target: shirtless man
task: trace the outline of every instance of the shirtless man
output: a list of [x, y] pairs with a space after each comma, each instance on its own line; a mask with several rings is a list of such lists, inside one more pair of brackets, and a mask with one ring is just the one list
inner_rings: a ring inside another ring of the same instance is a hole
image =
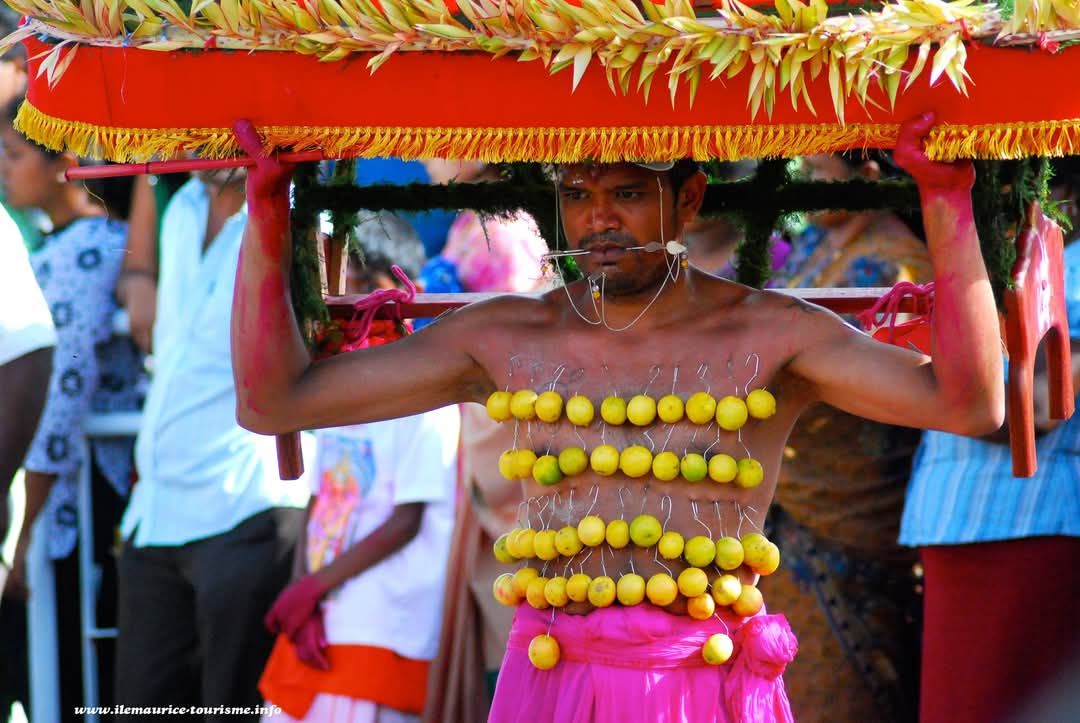
[[[739, 535], [760, 527], [773, 494], [785, 440], [801, 410], [817, 400], [881, 422], [977, 435], [1001, 426], [1004, 406], [997, 315], [974, 227], [970, 196], [973, 172], [969, 163], [945, 164], [927, 161], [920, 145], [933, 120], [928, 114], [905, 123], [895, 158], [918, 180], [936, 283], [933, 358], [872, 340], [823, 309], [778, 293], [751, 289], [682, 265], [667, 252], [625, 249], [678, 239], [701, 205], [707, 179], [696, 171], [673, 189], [671, 174], [632, 164], [564, 166], [557, 173], [563, 232], [587, 279], [535, 298], [499, 297], [461, 309], [398, 343], [311, 363], [289, 304], [288, 188], [291, 169], [259, 155], [259, 140], [250, 124], [238, 123], [240, 140], [259, 165], [248, 176], [250, 221], [238, 273], [232, 325], [239, 421], [254, 431], [268, 434], [401, 417], [460, 402], [484, 403], [494, 390], [547, 389], [589, 397], [598, 412], [590, 425], [519, 423], [518, 447], [556, 454], [567, 446], [642, 445], [651, 450], [752, 456], [764, 466], [764, 482], [751, 488], [725, 483], [599, 475], [588, 469], [551, 487], [525, 483], [521, 521], [534, 528], [573, 526], [588, 513], [607, 521], [648, 513], [685, 537]], [[790, 715], [778, 676], [795, 649], [782, 616], [741, 617], [724, 608], [703, 621], [677, 615], [688, 606], [678, 599], [666, 612], [650, 604], [593, 608], [587, 601], [545, 611], [519, 606], [490, 720], [786, 720]], [[750, 421], [736, 433], [719, 432], [716, 424], [601, 425], [599, 410], [604, 397], [676, 394], [684, 400], [696, 392], [744, 397], [755, 388], [767, 388], [778, 400], [774, 417]], [[606, 545], [545, 564], [547, 577], [581, 571], [594, 577], [669, 572], [676, 577], [687, 565], [631, 543], [618, 550]], [[714, 633], [730, 633], [737, 643], [730, 663], [717, 668], [703, 665], [702, 646]], [[531, 666], [527, 651], [533, 638], [549, 632], [561, 648], [561, 660], [547, 671]], [[735, 571], [747, 585], [755, 574], [745, 566]]]

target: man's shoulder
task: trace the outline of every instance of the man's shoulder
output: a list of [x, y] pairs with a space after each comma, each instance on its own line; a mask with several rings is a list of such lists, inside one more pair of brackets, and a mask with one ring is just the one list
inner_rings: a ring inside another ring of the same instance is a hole
[[488, 325], [510, 324], [519, 326], [537, 323], [551, 323], [557, 320], [559, 312], [559, 298], [556, 293], [563, 293], [560, 289], [539, 295], [510, 293], [497, 294], [462, 307], [456, 315], [463, 321], [474, 321]]

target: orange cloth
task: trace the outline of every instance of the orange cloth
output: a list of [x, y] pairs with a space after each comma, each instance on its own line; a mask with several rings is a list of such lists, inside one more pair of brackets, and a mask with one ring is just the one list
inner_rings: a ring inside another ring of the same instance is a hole
[[388, 649], [362, 645], [332, 645], [325, 651], [331, 667], [327, 670], [319, 670], [303, 663], [296, 655], [294, 646], [285, 635], [279, 635], [259, 682], [259, 690], [265, 699], [277, 705], [292, 718], [303, 719], [317, 694], [326, 693], [370, 701], [408, 713], [420, 714], [424, 707], [430, 661], [405, 658]]

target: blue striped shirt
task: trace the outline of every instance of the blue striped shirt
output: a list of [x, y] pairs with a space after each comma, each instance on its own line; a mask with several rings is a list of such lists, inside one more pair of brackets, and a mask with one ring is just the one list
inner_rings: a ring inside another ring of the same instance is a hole
[[[1038, 469], [1033, 478], [1013, 478], [1011, 471], [1011, 454], [1008, 446], [934, 431], [926, 432], [915, 458], [901, 525], [900, 543], [912, 546], [973, 543], [1048, 535], [1080, 536], [1080, 416], [1079, 412], [1037, 441]], [[1066, 302], [1072, 339], [1080, 339], [1080, 243], [1073, 243], [1065, 249]]]

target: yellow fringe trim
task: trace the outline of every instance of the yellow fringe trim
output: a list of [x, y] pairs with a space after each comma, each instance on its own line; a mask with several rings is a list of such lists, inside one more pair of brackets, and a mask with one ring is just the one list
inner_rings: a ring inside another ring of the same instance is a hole
[[[659, 161], [680, 158], [735, 160], [744, 158], [793, 157], [863, 147], [891, 148], [896, 144], [898, 124], [794, 124], [778, 125], [558, 128], [446, 128], [270, 126], [260, 128], [266, 147], [293, 151], [322, 150], [330, 158], [398, 157], [405, 159], [435, 158], [495, 162]], [[69, 150], [79, 156], [121, 162], [138, 162], [177, 157], [187, 150], [209, 158], [231, 157], [241, 153], [230, 128], [175, 128], [161, 129], [115, 128], [59, 119], [41, 112], [27, 101], [21, 105], [14, 126], [29, 138], [53, 150]], [[1060, 156], [1080, 153], [1080, 119], [1024, 123], [940, 126], [932, 131], [926, 146], [928, 155], [937, 161], [961, 158], [1010, 159], [1033, 156]]]

